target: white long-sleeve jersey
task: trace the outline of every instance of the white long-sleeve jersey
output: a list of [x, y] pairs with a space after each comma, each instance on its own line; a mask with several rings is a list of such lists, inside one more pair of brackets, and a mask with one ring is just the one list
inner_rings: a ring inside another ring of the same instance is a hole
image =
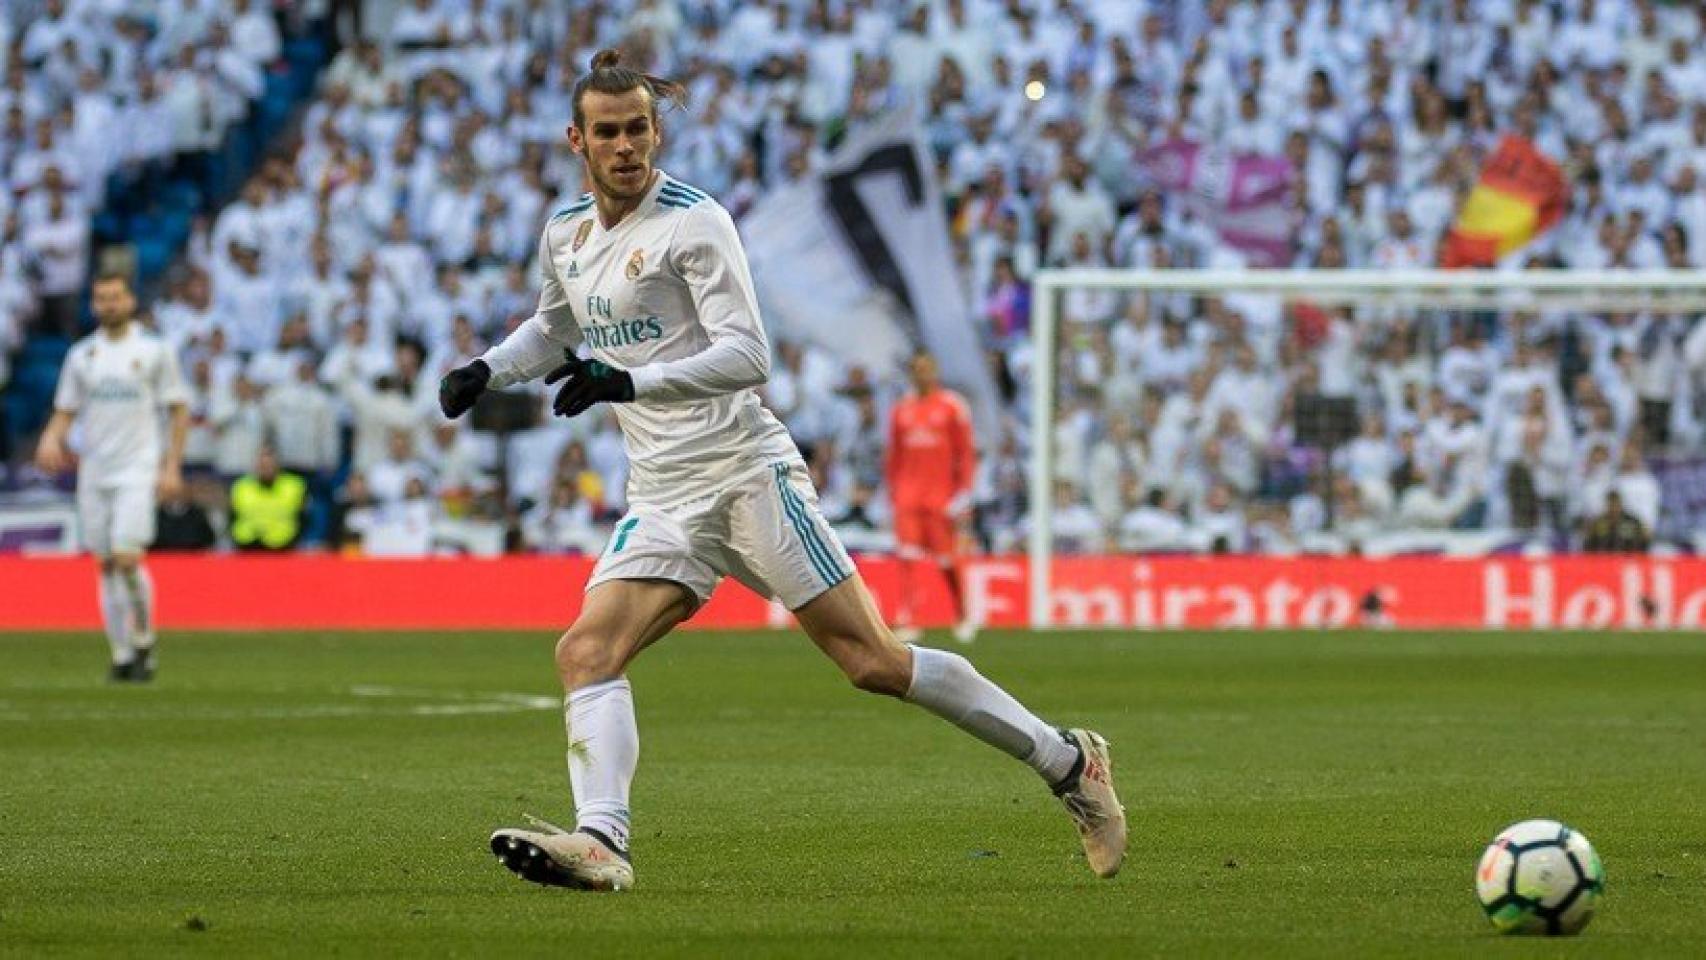
[[755, 389], [768, 379], [769, 348], [746, 258], [730, 214], [706, 194], [659, 171], [640, 205], [609, 230], [600, 223], [593, 197], [588, 193], [556, 214], [543, 230], [538, 259], [542, 289], [536, 314], [482, 357], [491, 369], [490, 387], [495, 389], [541, 377], [563, 362], [563, 349], [584, 342], [590, 356], [632, 374], [635, 401], [612, 405], [624, 437], [630, 464], [628, 498], [631, 503], [670, 504], [714, 493], [777, 461], [800, 462], [800, 453], [785, 428], [761, 403]]

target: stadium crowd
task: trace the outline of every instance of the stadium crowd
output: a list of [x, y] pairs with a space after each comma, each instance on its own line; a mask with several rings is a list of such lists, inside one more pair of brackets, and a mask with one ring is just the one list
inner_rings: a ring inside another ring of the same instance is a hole
[[0, 295], [8, 347], [15, 347], [24, 322], [33, 318], [55, 332], [77, 333], [78, 308], [87, 280], [90, 220], [106, 203], [110, 176], [120, 176], [122, 186], [142, 189], [161, 165], [190, 164], [217, 143], [229, 126], [244, 119], [262, 88], [262, 72], [280, 56], [281, 36], [274, 13], [254, 0], [175, 0], [164, 4], [80, 3], [70, 0], [46, 0], [38, 4], [7, 4], [0, 18], [0, 156], [6, 167], [8, 191], [0, 192], [0, 218], [4, 218], [4, 257], [0, 259]]
[[[1427, 267], [1489, 148], [1509, 131], [1561, 162], [1574, 192], [1565, 219], [1505, 266], [1586, 269], [1706, 268], [1706, 6], [1630, 0], [1205, 0], [955, 0], [898, 4], [875, 0], [406, 0], [365, 4], [364, 36], [337, 53], [295, 136], [262, 163], [236, 200], [198, 228], [149, 320], [178, 348], [193, 400], [187, 463], [218, 522], [186, 524], [196, 543], [359, 546], [377, 530], [424, 531], [449, 519], [497, 522], [510, 549], [595, 552], [622, 503], [625, 457], [609, 413], [557, 421], [540, 393], [481, 421], [444, 422], [434, 404], [437, 379], [532, 313], [531, 261], [543, 219], [583, 191], [578, 163], [562, 145], [572, 84], [595, 50], [609, 44], [692, 89], [692, 109], [666, 116], [662, 168], [718, 197], [738, 219], [775, 186], [810, 174], [847, 130], [888, 109], [914, 108], [938, 159], [965, 287], [1008, 407], [981, 460], [976, 523], [985, 548], [1015, 549], [1026, 526], [1029, 277], [1041, 267], [1239, 267], [1243, 256], [1146, 179], [1137, 152], [1179, 136], [1290, 160], [1296, 267]], [[1616, 544], [1642, 546], [1660, 521], [1655, 454], [1706, 450], [1706, 326], [1690, 315], [1564, 310], [1443, 311], [1073, 291], [1064, 298], [1054, 523], [1063, 549], [1343, 550], [1390, 530], [1509, 530], [1553, 543], [1587, 545], [1589, 528], [1620, 530]], [[252, 0], [170, 0], [152, 23], [107, 12], [127, 4], [51, 0], [27, 29], [2, 35], [6, 234], [0, 260], [0, 349], [17, 345], [27, 316], [63, 316], [84, 282], [88, 218], [108, 174], [187, 155], [243, 110], [253, 73], [278, 53], [276, 29]], [[771, 329], [778, 358], [765, 397], [808, 451], [827, 513], [853, 534], [886, 526], [881, 464], [886, 409], [903, 387], [899, 372], [849, 369], [829, 350]], [[1345, 397], [1355, 421], [1330, 459], [1294, 434], [1299, 402]], [[301, 478], [279, 503], [277, 476]]]
[[[0, 193], [0, 388], [8, 385], [16, 352], [32, 332], [70, 338], [81, 332], [91, 264], [93, 220], [115, 198], [124, 206], [140, 205], [170, 174], [203, 169], [228, 130], [249, 117], [281, 52], [280, 18], [258, 0], [175, 0], [162, 4], [78, 2], [74, 0], [9, 0], [0, 7], [0, 165], [7, 188]], [[14, 437], [0, 412], [0, 460], [9, 459]]]

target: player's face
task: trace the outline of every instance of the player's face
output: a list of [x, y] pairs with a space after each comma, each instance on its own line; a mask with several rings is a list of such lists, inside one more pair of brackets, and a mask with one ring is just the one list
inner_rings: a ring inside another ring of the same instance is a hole
[[913, 359], [911, 365], [911, 375], [915, 388], [920, 392], [927, 392], [935, 388], [938, 382], [938, 371], [936, 362], [931, 356], [918, 356]]
[[98, 322], [103, 326], [116, 326], [127, 322], [133, 315], [136, 303], [127, 283], [117, 280], [106, 280], [95, 284], [91, 292], [91, 308]]
[[572, 151], [583, 156], [596, 192], [611, 198], [623, 200], [638, 198], [650, 185], [655, 154], [661, 139], [655, 120], [655, 108], [647, 91], [637, 88], [620, 94], [608, 94], [589, 90], [582, 97], [583, 126], [570, 126], [568, 134]]

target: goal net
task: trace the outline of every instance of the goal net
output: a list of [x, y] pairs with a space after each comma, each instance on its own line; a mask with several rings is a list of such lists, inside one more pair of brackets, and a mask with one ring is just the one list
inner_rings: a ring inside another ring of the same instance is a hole
[[[1029, 364], [1028, 487], [1029, 616], [1032, 623], [1190, 623], [1172, 604], [1211, 603], [1218, 566], [1202, 568], [1202, 589], [1179, 598], [1144, 594], [1147, 558], [1250, 557], [1562, 556], [1587, 550], [1624, 553], [1697, 548], [1706, 502], [1706, 278], [1706, 272], [1065, 271], [1043, 271], [1033, 278]], [[1057, 596], [1062, 571], [1093, 561], [1140, 562], [1102, 604], [1082, 592]], [[1347, 601], [1379, 622], [1377, 590], [1322, 599], [1318, 617], [1343, 623]], [[1263, 623], [1265, 598], [1228, 597], [1230, 623]], [[1636, 523], [1611, 524], [1608, 503], [1619, 505]], [[1512, 603], [1535, 599], [1526, 585]]]

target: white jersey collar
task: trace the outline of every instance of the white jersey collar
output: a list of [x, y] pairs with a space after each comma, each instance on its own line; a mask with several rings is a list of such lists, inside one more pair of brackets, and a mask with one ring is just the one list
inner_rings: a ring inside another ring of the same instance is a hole
[[606, 227], [595, 203], [593, 210], [595, 227], [603, 235], [609, 236], [621, 232], [631, 223], [641, 218], [655, 206], [657, 197], [664, 184], [672, 180], [661, 168], [655, 167], [652, 182], [638, 204], [623, 219], [613, 226]]

